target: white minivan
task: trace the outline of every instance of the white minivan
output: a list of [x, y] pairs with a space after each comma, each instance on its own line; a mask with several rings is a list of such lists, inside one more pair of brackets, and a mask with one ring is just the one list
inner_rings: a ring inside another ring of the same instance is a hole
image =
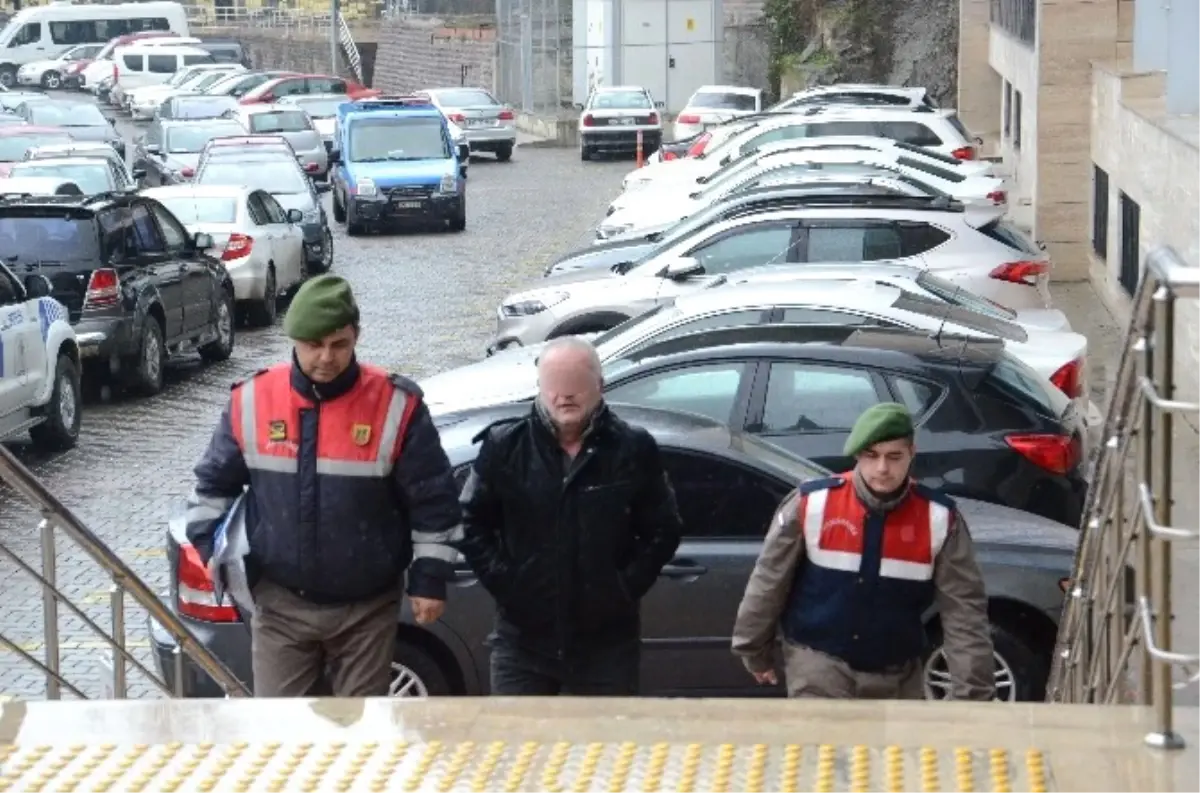
[[118, 36], [145, 31], [159, 30], [186, 36], [189, 30], [185, 12], [181, 3], [152, 1], [114, 4], [97, 4], [77, 5], [70, 2], [56, 2], [24, 9], [14, 14], [0, 32], [0, 83], [7, 87], [14, 85], [19, 67], [26, 63], [53, 58], [75, 45], [106, 42]]
[[200, 44], [201, 40], [197, 38], [177, 36], [170, 32], [161, 34], [135, 34], [119, 37], [105, 46], [91, 63], [86, 66], [80, 76], [80, 86], [94, 94], [98, 94], [98, 85], [104, 80], [113, 76], [114, 54], [117, 49], [132, 46], [195, 46]]
[[114, 78], [110, 101], [118, 101], [123, 94], [135, 88], [161, 84], [182, 69], [195, 65], [214, 63], [214, 58], [209, 52], [194, 46], [181, 46], [161, 47], [139, 44], [118, 48], [113, 52]]

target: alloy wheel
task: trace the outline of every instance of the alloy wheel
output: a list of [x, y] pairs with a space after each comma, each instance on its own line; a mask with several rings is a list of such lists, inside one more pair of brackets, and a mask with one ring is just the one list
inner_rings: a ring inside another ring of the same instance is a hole
[[[939, 646], [930, 656], [924, 666], [924, 684], [927, 699], [936, 700], [952, 699], [952, 684], [943, 647]], [[1005, 658], [998, 653], [994, 652], [995, 665], [994, 682], [997, 701], [1017, 702], [1017, 683], [1014, 672]]]
[[78, 396], [71, 377], [66, 373], [59, 373], [59, 414], [62, 425], [69, 430], [75, 426]]
[[394, 661], [391, 665], [392, 677], [388, 693], [388, 697], [416, 697], [423, 698], [428, 696], [428, 690], [423, 680], [410, 668]]

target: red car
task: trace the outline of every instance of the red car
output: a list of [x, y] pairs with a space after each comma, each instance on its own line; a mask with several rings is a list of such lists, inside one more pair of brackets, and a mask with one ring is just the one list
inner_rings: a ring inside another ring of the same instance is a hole
[[272, 103], [286, 96], [318, 94], [345, 94], [351, 99], [358, 99], [377, 96], [381, 93], [354, 81], [328, 75], [294, 75], [280, 78], [266, 82], [243, 95], [240, 104]]
[[70, 143], [73, 139], [68, 130], [62, 127], [26, 125], [27, 124], [0, 127], [0, 177], [7, 177], [13, 164], [23, 160], [28, 149], [38, 146]]

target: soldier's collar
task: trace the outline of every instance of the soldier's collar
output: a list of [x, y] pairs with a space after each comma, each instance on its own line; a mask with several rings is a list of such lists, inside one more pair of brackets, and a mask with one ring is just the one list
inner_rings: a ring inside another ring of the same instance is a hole
[[332, 381], [328, 383], [316, 383], [311, 380], [302, 371], [294, 355], [293, 360], [290, 379], [293, 390], [307, 399], [314, 402], [327, 401], [338, 398], [351, 390], [357, 382], [360, 375], [360, 369], [355, 356], [345, 371]]

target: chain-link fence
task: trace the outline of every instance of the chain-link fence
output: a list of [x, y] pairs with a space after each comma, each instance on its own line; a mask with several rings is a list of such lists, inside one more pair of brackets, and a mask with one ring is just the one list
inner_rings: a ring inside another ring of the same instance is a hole
[[496, 82], [500, 100], [526, 112], [553, 113], [570, 108], [572, 103], [572, 0], [496, 0], [498, 56]]

